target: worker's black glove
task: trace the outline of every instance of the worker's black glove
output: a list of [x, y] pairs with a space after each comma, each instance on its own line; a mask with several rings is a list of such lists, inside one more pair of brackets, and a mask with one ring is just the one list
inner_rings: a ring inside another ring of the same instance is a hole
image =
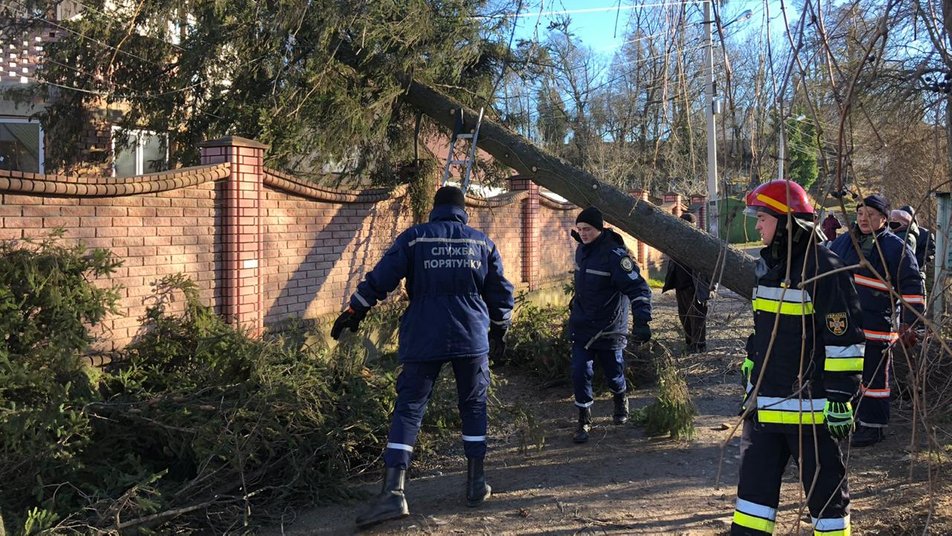
[[357, 331], [360, 323], [366, 315], [366, 311], [356, 311], [351, 307], [350, 307], [341, 313], [334, 323], [331, 332], [331, 336], [334, 340], [338, 340], [341, 334], [345, 328], [349, 328], [353, 332]]
[[504, 359], [507, 346], [505, 339], [508, 329], [507, 327], [495, 324], [491, 324], [489, 330], [489, 360], [492, 362], [501, 363]]
[[632, 338], [634, 342], [641, 344], [648, 342], [651, 337], [651, 330], [647, 320], [635, 319], [632, 328]]

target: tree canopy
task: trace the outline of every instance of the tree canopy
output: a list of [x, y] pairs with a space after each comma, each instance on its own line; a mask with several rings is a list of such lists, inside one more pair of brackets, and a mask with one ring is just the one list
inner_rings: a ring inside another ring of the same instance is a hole
[[[252, 0], [85, 0], [73, 17], [57, 20], [52, 15], [61, 0], [8, 4], [20, 27], [48, 28], [60, 34], [46, 49], [36, 91], [50, 103], [40, 116], [51, 138], [49, 165], [70, 165], [75, 140], [83, 131], [83, 123], [98, 110], [107, 109], [120, 125], [169, 133], [170, 162], [186, 164], [197, 163], [196, 143], [224, 135], [246, 136], [270, 145], [269, 165], [304, 174], [331, 162], [369, 174], [412, 156], [415, 123], [412, 111], [401, 110], [398, 99], [402, 89], [395, 75], [406, 73], [445, 89], [467, 103], [485, 99], [506, 49], [497, 45], [503, 25], [490, 18], [476, 18], [490, 12], [487, 0], [419, 0], [343, 2], [332, 0], [288, 0], [263, 2]], [[342, 48], [374, 56], [376, 63], [361, 66], [360, 72], [341, 60]]]

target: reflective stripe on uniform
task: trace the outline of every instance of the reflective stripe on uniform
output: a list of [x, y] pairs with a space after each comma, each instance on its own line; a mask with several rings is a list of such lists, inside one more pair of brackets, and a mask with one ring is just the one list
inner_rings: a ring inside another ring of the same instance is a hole
[[736, 501], [733, 522], [739, 526], [767, 533], [772, 534], [774, 530], [776, 514], [776, 509], [771, 507], [758, 504], [738, 498]]
[[580, 403], [576, 401], [575, 405], [580, 408], [585, 408], [590, 407], [593, 405], [593, 401], [592, 401], [585, 403]]
[[759, 422], [777, 424], [822, 424], [825, 420], [823, 413], [823, 409], [826, 403], [826, 399], [796, 399], [773, 397], [757, 397], [757, 418]]
[[610, 272], [602, 271], [591, 269], [585, 269], [586, 273], [589, 273], [595, 275], [611, 277], [611, 273]]
[[409, 452], [413, 452], [413, 447], [409, 445], [404, 444], [394, 443], [388, 442], [386, 448], [389, 449], [401, 450]]
[[787, 288], [770, 287], [766, 286], [758, 286], [755, 290], [755, 297], [766, 298], [772, 300], [781, 300], [786, 302], [801, 303], [808, 303], [812, 302], [811, 298], [808, 292], [803, 290]]
[[803, 316], [814, 312], [812, 301], [808, 292], [797, 289], [759, 286], [754, 290], [753, 310], [790, 315]]
[[484, 435], [478, 436], [474, 436], [462, 435], [462, 440], [465, 442], [485, 442], [486, 440], [486, 436]]
[[833, 358], [827, 357], [824, 366], [824, 371], [831, 372], [862, 372], [864, 367], [864, 357], [850, 358]]
[[840, 518], [812, 518], [815, 536], [850, 536], [851, 532], [850, 515]]
[[824, 370], [831, 372], [862, 372], [863, 368], [863, 362], [865, 351], [865, 343], [861, 343], [848, 346], [825, 346], [826, 358]]
[[753, 311], [763, 311], [777, 314], [786, 315], [802, 316], [815, 313], [814, 312], [812, 303], [793, 303], [785, 301], [784, 302], [762, 298], [756, 298], [753, 302]]
[[371, 306], [367, 300], [362, 297], [359, 293], [360, 292], [355, 292], [353, 296], [359, 302], [364, 306], [369, 308]]
[[912, 304], [920, 304], [925, 305], [925, 300], [924, 296], [920, 295], [901, 295], [902, 299], [907, 303]]
[[869, 330], [863, 329], [864, 333], [867, 340], [871, 341], [892, 342], [898, 340], [898, 333], [894, 332], [885, 332], [879, 331]]
[[890, 388], [878, 389], [873, 389], [862, 387], [862, 396], [869, 398], [886, 399], [891, 396], [891, 392]]
[[889, 286], [885, 282], [875, 278], [866, 277], [854, 273], [854, 282], [857, 284], [865, 287], [883, 291], [889, 291]]

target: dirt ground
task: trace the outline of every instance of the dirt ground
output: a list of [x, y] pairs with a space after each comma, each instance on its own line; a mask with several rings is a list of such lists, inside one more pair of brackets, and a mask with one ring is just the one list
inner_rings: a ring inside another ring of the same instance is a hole
[[[730, 525], [737, 483], [739, 430], [731, 434], [742, 393], [737, 369], [750, 323], [749, 302], [728, 294], [712, 302], [708, 353], [678, 356], [698, 412], [695, 422], [697, 437], [689, 442], [648, 438], [637, 425], [612, 426], [610, 394], [602, 392], [594, 407], [595, 425], [590, 443], [575, 446], [571, 440], [576, 413], [568, 384], [543, 390], [532, 378], [502, 373], [505, 379], [494, 393], [499, 403], [525, 409], [534, 417], [531, 434], [508, 423], [491, 423], [487, 478], [493, 489], [492, 498], [478, 508], [467, 508], [464, 501], [465, 461], [458, 447], [415, 461], [405, 490], [412, 515], [402, 520], [385, 523], [362, 533], [376, 535], [419, 534], [517, 534], [521, 535], [636, 534], [703, 535], [726, 534]], [[852, 503], [853, 534], [952, 534], [952, 487], [941, 471], [931, 487], [927, 456], [912, 450], [909, 404], [895, 404], [893, 423], [884, 442], [871, 448], [847, 450]], [[264, 532], [272, 535], [354, 534], [354, 519], [361, 502], [318, 507], [286, 519], [284, 524]], [[776, 534], [810, 534], [809, 515], [805, 510], [795, 464], [788, 465]], [[654, 337], [677, 353], [684, 349], [672, 294], [655, 294]], [[633, 411], [653, 402], [656, 388], [637, 386], [629, 394]], [[376, 493], [379, 483], [354, 483], [355, 487]], [[926, 529], [930, 500], [935, 507]]]

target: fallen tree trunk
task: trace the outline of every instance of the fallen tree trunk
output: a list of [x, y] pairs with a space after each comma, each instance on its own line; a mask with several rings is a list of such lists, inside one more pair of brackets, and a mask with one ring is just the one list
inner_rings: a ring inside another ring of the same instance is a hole
[[[755, 283], [754, 259], [740, 250], [733, 248], [651, 204], [640, 201], [539, 148], [495, 122], [484, 117], [480, 127], [478, 145], [497, 160], [522, 174], [533, 178], [534, 182], [562, 196], [580, 207], [597, 206], [603, 213], [606, 220], [629, 234], [698, 271], [709, 276], [714, 273], [719, 257], [724, 266], [720, 283], [744, 297], [750, 297]], [[407, 91], [400, 99], [451, 131], [459, 114], [453, 112], [462, 107], [467, 118], [467, 128], [472, 128], [476, 113], [440, 92], [414, 81], [407, 81]]]

